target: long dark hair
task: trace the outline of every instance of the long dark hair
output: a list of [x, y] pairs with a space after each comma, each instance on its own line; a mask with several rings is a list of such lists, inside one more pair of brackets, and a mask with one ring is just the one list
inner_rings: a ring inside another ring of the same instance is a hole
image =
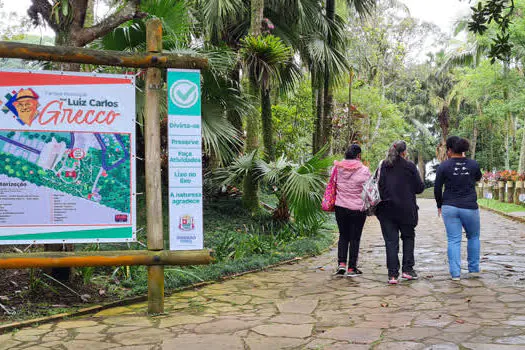
[[394, 142], [387, 154], [387, 156], [385, 160], [386, 165], [392, 167], [399, 158], [402, 153], [406, 151], [407, 147], [406, 142], [401, 140]]

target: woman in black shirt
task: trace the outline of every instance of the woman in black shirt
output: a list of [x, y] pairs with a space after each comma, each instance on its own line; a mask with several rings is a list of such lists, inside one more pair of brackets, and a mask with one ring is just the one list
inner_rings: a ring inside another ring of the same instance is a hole
[[[482, 176], [478, 163], [474, 160], [466, 158], [464, 154], [469, 150], [468, 140], [453, 136], [447, 139], [447, 154], [449, 159], [441, 164], [437, 169], [434, 192], [438, 210], [438, 215], [442, 216], [447, 231], [449, 268], [452, 280], [460, 280], [461, 264], [461, 243], [463, 227], [465, 229], [467, 238], [468, 269], [470, 274], [474, 275], [479, 273], [480, 250], [480, 220], [475, 183], [480, 180]], [[445, 192], [441, 192], [444, 184]]]
[[379, 183], [379, 190], [382, 201], [378, 205], [376, 213], [380, 222], [386, 249], [389, 284], [397, 284], [399, 275], [399, 261], [398, 256], [400, 235], [403, 243], [402, 278], [412, 280], [419, 278], [413, 268], [416, 260], [414, 259], [415, 231], [418, 220], [418, 207], [416, 203], [416, 194], [424, 192], [424, 184], [414, 163], [406, 160], [407, 152], [407, 144], [403, 141], [396, 141], [389, 151], [387, 158], [382, 162]]

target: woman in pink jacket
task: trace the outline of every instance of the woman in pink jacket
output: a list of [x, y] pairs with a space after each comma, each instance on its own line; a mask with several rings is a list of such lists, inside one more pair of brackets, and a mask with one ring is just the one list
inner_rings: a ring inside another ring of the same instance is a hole
[[336, 275], [354, 277], [363, 273], [357, 267], [360, 240], [366, 217], [364, 210], [364, 204], [361, 197], [363, 185], [370, 177], [369, 169], [361, 163], [361, 149], [359, 145], [353, 144], [348, 149], [345, 154], [345, 160], [335, 162], [336, 180], [336, 192], [335, 215], [339, 230], [340, 235], [338, 245], [338, 267]]

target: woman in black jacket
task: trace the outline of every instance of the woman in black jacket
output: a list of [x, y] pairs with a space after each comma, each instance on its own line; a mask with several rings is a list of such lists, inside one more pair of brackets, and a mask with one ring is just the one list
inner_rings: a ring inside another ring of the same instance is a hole
[[386, 159], [382, 162], [379, 183], [379, 189], [382, 201], [378, 205], [376, 213], [381, 225], [382, 233], [385, 241], [389, 284], [397, 284], [399, 275], [399, 261], [398, 257], [399, 247], [399, 236], [400, 232], [403, 245], [402, 278], [415, 281], [418, 277], [413, 268], [415, 263], [414, 259], [415, 231], [418, 221], [418, 207], [416, 203], [416, 194], [424, 192], [424, 184], [414, 163], [406, 160], [407, 152], [407, 144], [403, 141], [396, 141], [390, 149]]

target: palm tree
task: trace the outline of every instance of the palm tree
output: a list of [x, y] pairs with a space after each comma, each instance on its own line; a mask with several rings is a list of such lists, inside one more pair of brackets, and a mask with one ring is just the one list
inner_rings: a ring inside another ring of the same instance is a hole
[[321, 214], [320, 205], [322, 194], [326, 181], [326, 171], [333, 163], [333, 158], [324, 158], [325, 147], [319, 153], [313, 156], [308, 160], [302, 163], [297, 164], [289, 161], [283, 156], [273, 162], [268, 163], [261, 161], [257, 162], [258, 171], [263, 182], [264, 182], [274, 189], [274, 193], [278, 199], [278, 206], [274, 212], [274, 218], [286, 221], [292, 216], [298, 222], [311, 223], [318, 222]]
[[320, 205], [322, 194], [326, 181], [326, 169], [332, 165], [333, 158], [323, 158], [324, 149], [303, 163], [294, 163], [289, 161], [283, 156], [272, 162], [266, 162], [257, 158], [256, 151], [238, 157], [228, 167], [219, 169], [214, 174], [215, 180], [225, 185], [244, 182], [250, 174], [274, 189], [274, 193], [278, 199], [278, 206], [274, 212], [274, 218], [285, 221], [289, 220], [292, 215], [297, 222], [308, 223], [318, 222], [321, 214]]
[[273, 138], [273, 131], [271, 105], [271, 91], [272, 85], [280, 85], [282, 82], [282, 73], [286, 70], [296, 73], [293, 63], [289, 63], [292, 57], [292, 50], [287, 46], [277, 37], [273, 35], [261, 35], [257, 36], [248, 36], [241, 41], [242, 48], [240, 53], [243, 60], [243, 65], [252, 86], [253, 91], [259, 91], [261, 98], [261, 115], [264, 146], [267, 159], [271, 160], [275, 160], [275, 150]]
[[[349, 66], [345, 64], [346, 68], [342, 71], [334, 69], [338, 66], [327, 56], [324, 65], [324, 70], [321, 74], [318, 83], [323, 82], [323, 95], [322, 93], [323, 103], [322, 116], [317, 115], [317, 119], [321, 119], [323, 123], [316, 123], [316, 126], [323, 128], [319, 132], [317, 143], [317, 147], [331, 143], [332, 125], [333, 99], [333, 92], [334, 82], [340, 77], [349, 71]], [[361, 16], [365, 16], [370, 13], [375, 6], [377, 0], [346, 0], [347, 7], [354, 9]], [[345, 52], [345, 39], [341, 40], [336, 31], [328, 30], [326, 33], [326, 43], [334, 52], [339, 51]], [[330, 27], [340, 21], [335, 12], [335, 0], [326, 0], [326, 18]], [[317, 111], [320, 111], [320, 107], [317, 105]]]
[[[214, 165], [226, 164], [236, 155], [241, 143], [235, 128], [231, 124], [225, 116], [226, 111], [232, 110], [242, 115], [253, 110], [252, 106], [242, 99], [238, 93], [235, 83], [229, 79], [229, 73], [236, 61], [235, 54], [227, 48], [219, 48], [207, 45], [194, 49], [190, 47], [192, 31], [187, 17], [188, 9], [182, 0], [150, 0], [142, 3], [143, 10], [148, 13], [148, 17], [131, 21], [120, 27], [113, 30], [93, 45], [99, 48], [109, 50], [134, 51], [143, 51], [145, 47], [146, 34], [145, 29], [145, 23], [148, 18], [155, 17], [161, 19], [163, 26], [163, 47], [166, 52], [181, 53], [206, 56], [209, 60], [210, 68], [202, 72], [202, 114], [203, 122], [202, 129], [204, 151], [206, 158], [211, 158]], [[144, 118], [144, 77], [139, 75], [137, 81], [137, 121], [142, 126]], [[166, 97], [161, 102], [161, 119], [166, 123], [167, 110]], [[164, 139], [163, 151], [164, 167], [167, 167], [167, 146]], [[143, 142], [143, 131], [141, 127], [138, 136], [138, 143]]]

